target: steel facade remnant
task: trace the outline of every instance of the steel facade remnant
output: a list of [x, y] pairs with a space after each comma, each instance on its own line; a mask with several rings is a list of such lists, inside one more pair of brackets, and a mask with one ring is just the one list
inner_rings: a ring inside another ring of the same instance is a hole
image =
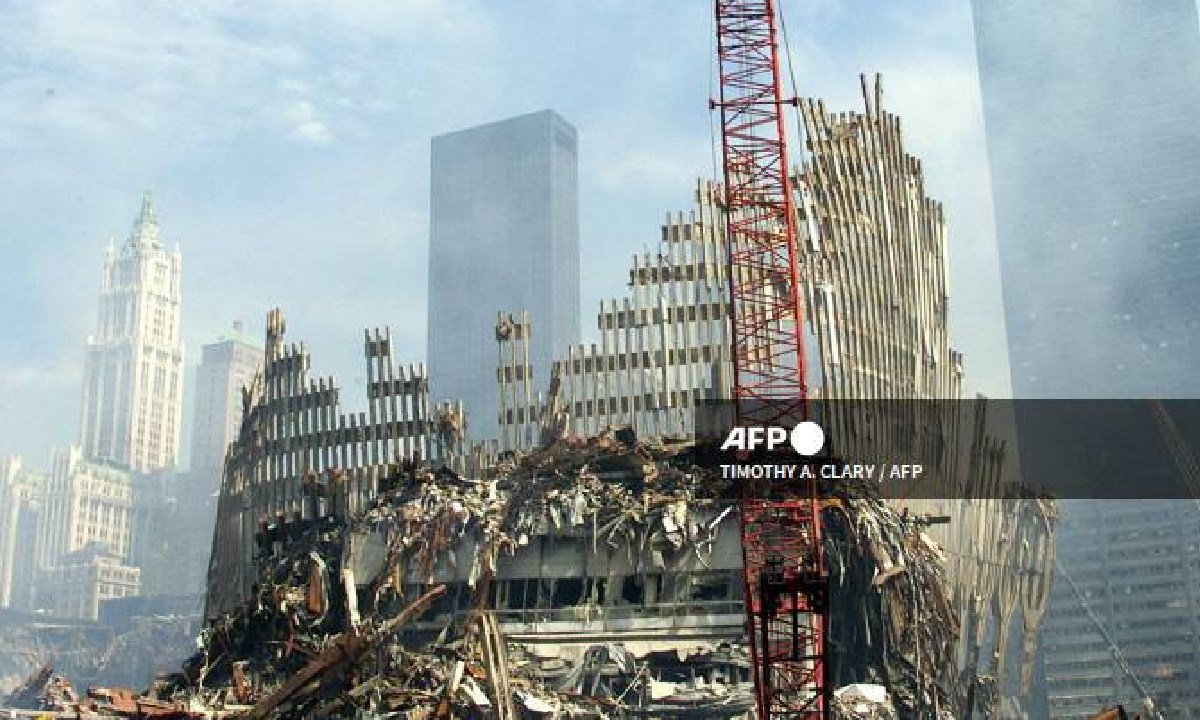
[[[732, 339], [733, 391], [739, 425], [788, 425], [804, 419], [806, 398], [802, 317], [797, 269], [796, 218], [787, 157], [778, 61], [775, 4], [770, 0], [717, 0], [715, 8], [721, 100], [712, 104], [720, 108], [724, 167], [724, 197], [728, 242]], [[758, 497], [747, 488], [741, 508], [747, 626], [756, 675], [756, 694], [760, 719], [827, 717], [829, 705], [825, 677], [824, 638], [826, 618], [820, 508], [814, 485], [799, 498], [780, 501]]]
[[[695, 408], [700, 404], [731, 398], [727, 249], [722, 213], [714, 198], [716, 183], [705, 180], [696, 182], [696, 208], [690, 212], [668, 213], [657, 246], [634, 256], [627, 276], [628, 293], [623, 297], [600, 301], [596, 321], [599, 343], [571, 345], [550, 367], [551, 384], [544, 392], [528, 392], [517, 367], [532, 329], [526, 324], [523, 339], [514, 332], [497, 336], [501, 361], [498, 370], [501, 397], [510, 399], [500, 419], [502, 448], [508, 450], [526, 447], [515, 440], [528, 435], [530, 422], [580, 437], [592, 437], [611, 427], [629, 426], [639, 437], [693, 437]], [[526, 398], [536, 398], [536, 406], [528, 406]]]
[[516, 314], [499, 312], [495, 329], [498, 352], [497, 385], [499, 392], [499, 413], [497, 421], [501, 431], [501, 446], [505, 451], [517, 448], [529, 449], [535, 446], [539, 439], [534, 431], [537, 424], [541, 399], [535, 404], [533, 396], [533, 381], [531, 355], [532, 328], [528, 310], [523, 310]]
[[343, 413], [340, 408], [340, 389], [333, 377], [309, 378], [310, 356], [306, 346], [285, 343], [286, 322], [278, 308], [268, 314], [263, 368], [243, 391], [243, 416], [239, 436], [228, 449], [219, 498], [208, 577], [207, 618], [225, 611], [250, 597], [254, 576], [253, 538], [256, 525], [269, 524], [277, 532], [290, 523], [322, 514], [311, 506], [315, 499], [305, 488], [328, 486], [331, 515], [356, 509], [373, 496], [380, 477], [386, 473], [389, 463], [414, 459], [438, 459], [446, 453], [438, 419], [451, 410], [461, 416], [461, 408], [453, 403], [434, 405], [429, 401], [428, 376], [423, 364], [398, 365], [394, 358], [390, 331], [364, 331], [364, 354], [367, 372], [367, 412]]

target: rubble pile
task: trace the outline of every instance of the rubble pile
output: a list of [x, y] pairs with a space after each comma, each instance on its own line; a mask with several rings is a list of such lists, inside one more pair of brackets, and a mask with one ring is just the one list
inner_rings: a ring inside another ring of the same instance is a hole
[[[885, 687], [900, 719], [955, 713], [962, 696], [955, 652], [960, 623], [950, 597], [945, 557], [935, 541], [923, 531], [928, 519], [901, 512], [871, 494], [869, 484], [842, 484], [823, 510], [831, 611], [829, 641], [833, 649], [830, 673], [838, 686], [860, 683]], [[842, 717], [857, 718], [852, 712]]]
[[[518, 717], [513, 707], [532, 717], [563, 712], [579, 718], [616, 717], [629, 701], [657, 700], [687, 708], [715, 699], [732, 707], [749, 707], [749, 687], [733, 692], [720, 685], [659, 683], [650, 693], [645, 662], [612, 644], [574, 664], [538, 662], [522, 659], [523, 650], [502, 640], [493, 616], [486, 609], [487, 590], [501, 554], [512, 554], [546, 531], [580, 529], [611, 545], [664, 545], [664, 552], [702, 552], [715, 536], [717, 523], [690, 523], [689, 506], [721, 488], [706, 474], [673, 465], [686, 445], [640, 446], [627, 435], [612, 433], [587, 441], [567, 440], [533, 454], [509, 457], [481, 479], [420, 463], [397, 464], [369, 508], [351, 517], [322, 512], [329, 488], [310, 488], [315, 518], [259, 528], [260, 574], [252, 603], [210, 623], [201, 636], [202, 649], [155, 696], [210, 708], [244, 709], [249, 717], [354, 717], [364, 712], [396, 717], [419, 717], [453, 708], [456, 717]], [[398, 631], [443, 599], [436, 573], [467, 561], [472, 613], [450, 615], [432, 641], [415, 648]], [[432, 590], [416, 598], [411, 577]], [[623, 687], [624, 698], [599, 688]], [[727, 500], [722, 521], [734, 508]]]
[[[403, 646], [396, 632], [423, 613], [445, 590], [438, 585], [391, 618], [368, 618], [335, 635], [310, 634], [277, 622], [287, 603], [272, 607], [259, 606], [250, 616], [218, 627], [204, 638], [205, 649], [185, 665], [185, 674], [157, 688], [158, 697], [187, 700], [192, 706], [233, 712], [246, 718], [351, 717], [372, 716], [410, 718], [439, 717], [516, 717], [511, 711], [497, 713], [487, 689], [493, 689], [497, 678], [494, 635], [486, 629], [486, 616], [480, 615], [457, 639], [418, 650]], [[265, 621], [264, 628], [251, 632], [247, 628]]]
[[409, 622], [421, 616], [445, 591], [437, 585], [394, 616], [371, 616], [356, 620], [354, 611], [341, 617], [348, 628], [332, 634], [334, 611], [316, 615], [306, 598], [275, 585], [261, 588], [256, 602], [246, 611], [213, 624], [202, 637], [203, 650], [186, 662], [183, 673], [156, 689], [158, 698], [185, 700], [205, 708], [239, 712], [248, 717], [359, 717], [363, 711], [385, 717], [419, 718], [428, 717], [517, 717], [510, 707], [514, 699], [528, 706], [570, 708], [579, 718], [605, 718], [605, 713], [589, 710], [588, 703], [562, 697], [540, 686], [514, 683], [512, 691], [497, 700], [507, 711], [494, 707], [495, 687], [509, 685], [503, 644], [489, 614], [478, 613], [456, 630], [447, 626], [445, 639], [418, 650], [406, 646], [396, 634]]
[[117, 718], [172, 720], [206, 720], [204, 715], [188, 711], [181, 703], [161, 701], [124, 688], [90, 687], [81, 699], [67, 679], [55, 673], [49, 665], [43, 665], [33, 672], [28, 679], [4, 698], [3, 707], [10, 709], [7, 717], [15, 717], [13, 710], [45, 712], [40, 717], [62, 717], [106, 719]]
[[[503, 560], [545, 536], [571, 537], [634, 559], [637, 568], [705, 568], [719, 531], [736, 534], [736, 491], [714, 471], [695, 466], [689, 443], [640, 444], [625, 430], [586, 440], [564, 438], [536, 452], [508, 455], [489, 471], [472, 478], [421, 462], [398, 463], [380, 483], [370, 507], [350, 514], [330, 487], [309, 479], [304, 514], [261, 526], [256, 537], [258, 576], [251, 602], [210, 621], [182, 672], [155, 684], [146, 699], [173, 707], [252, 718], [630, 718], [733, 718], [749, 712], [753, 703], [750, 665], [739, 639], [674, 642], [670, 632], [648, 630], [647, 640], [626, 644], [598, 639], [569, 646], [505, 639], [489, 592], [502, 577]], [[837, 684], [872, 683], [886, 687], [887, 703], [834, 702], [841, 718], [928, 717], [917, 708], [949, 707], [956, 619], [949, 604], [940, 549], [921, 532], [919, 523], [857, 488], [845, 486], [825, 510], [833, 614], [831, 680]], [[447, 572], [465, 580], [465, 590], [444, 585]]]

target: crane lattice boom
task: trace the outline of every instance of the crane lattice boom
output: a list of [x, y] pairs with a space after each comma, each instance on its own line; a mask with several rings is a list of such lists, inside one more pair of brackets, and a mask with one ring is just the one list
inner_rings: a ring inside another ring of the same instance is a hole
[[[720, 109], [723, 155], [724, 192], [723, 197], [729, 253], [733, 389], [738, 424], [750, 426], [793, 425], [807, 417], [801, 304], [797, 271], [796, 220], [787, 156], [778, 56], [775, 3], [771, 0], [717, 0], [715, 5], [720, 99], [711, 104]], [[759, 717], [764, 720], [828, 718], [829, 698], [825, 680], [826, 586], [821, 547], [820, 504], [814, 480], [808, 487], [781, 494], [778, 488], [746, 489], [741, 505], [745, 597]]]

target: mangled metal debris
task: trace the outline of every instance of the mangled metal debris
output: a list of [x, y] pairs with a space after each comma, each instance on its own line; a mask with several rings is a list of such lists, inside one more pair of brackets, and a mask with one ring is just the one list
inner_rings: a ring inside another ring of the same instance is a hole
[[831, 620], [830, 640], [838, 650], [831, 658], [831, 672], [840, 684], [863, 683], [885, 686], [900, 718], [912, 717], [930, 709], [954, 708], [959, 701], [958, 668], [954, 660], [960, 622], [951, 601], [945, 558], [937, 544], [924, 532], [929, 519], [909, 515], [862, 491], [847, 485], [836, 502], [828, 503], [824, 512], [831, 606], [837, 609]]
[[45, 716], [83, 718], [128, 718], [170, 720], [201, 720], [205, 716], [191, 712], [180, 702], [167, 702], [124, 688], [93, 687], [88, 689], [84, 697], [80, 698], [68, 680], [54, 672], [50, 666], [41, 666], [26, 681], [11, 692], [3, 703], [6, 708], [47, 712]]
[[9, 693], [4, 702], [4, 707], [37, 710], [62, 711], [67, 709], [69, 705], [78, 701], [78, 696], [68, 680], [55, 674], [53, 667], [41, 665], [24, 682]]
[[[423, 463], [402, 463], [381, 483], [375, 500], [362, 513], [345, 514], [329, 491], [336, 483], [310, 482], [308, 519], [263, 524], [257, 533], [259, 576], [252, 603], [212, 621], [200, 640], [202, 647], [177, 678], [169, 696], [217, 709], [242, 711], [246, 717], [354, 717], [366, 712], [383, 717], [544, 717], [617, 718], [633, 707], [660, 717], [730, 717], [744, 714], [751, 704], [748, 661], [730, 644], [692, 662], [708, 675], [675, 682], [662, 674], [689, 675], [677, 653], [632, 652], [620, 644], [575, 645], [560, 657], [533, 659], [543, 649], [506, 641], [491, 607], [507, 561], [519, 560], [545, 538], [574, 538], [596, 553], [615, 553], [633, 568], [651, 556], [650, 566], [704, 562], [723, 526], [733, 522], [732, 503], [715, 495], [723, 487], [695, 468], [675, 466], [686, 445], [640, 447], [628, 433], [612, 433], [590, 441], [566, 440], [544, 450], [510, 458], [484, 477], [472, 478]], [[589, 596], [572, 598], [580, 608], [600, 595], [595, 586]], [[400, 625], [421, 619], [421, 625], [399, 633]]]
[[[753, 706], [751, 662], [744, 651], [736, 504], [731, 487], [715, 473], [695, 465], [689, 443], [639, 444], [630, 432], [620, 430], [585, 441], [569, 437], [529, 454], [514, 454], [475, 478], [422, 462], [395, 464], [366, 508], [354, 513], [338, 500], [336, 474], [306, 482], [305, 513], [261, 524], [256, 535], [258, 576], [250, 602], [210, 619], [193, 657], [134, 704], [139, 707], [253, 718], [630, 718], [744, 718]], [[947, 648], [956, 638], [957, 622], [946, 595], [943, 557], [922, 531], [922, 522], [847, 486], [826, 509], [835, 614], [831, 634], [839, 646], [833, 669], [838, 683], [876, 683], [887, 687], [889, 715], [877, 709], [844, 717], [917, 717], [921, 708], [952, 706], [955, 669]], [[112, 697], [107, 707], [128, 706], [130, 698]]]

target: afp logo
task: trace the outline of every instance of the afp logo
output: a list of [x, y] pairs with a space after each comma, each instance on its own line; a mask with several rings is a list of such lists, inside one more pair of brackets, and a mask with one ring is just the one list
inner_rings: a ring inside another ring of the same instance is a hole
[[799, 455], [812, 456], [820, 452], [825, 443], [825, 434], [820, 425], [811, 421], [803, 421], [790, 430], [777, 426], [740, 426], [732, 428], [729, 434], [721, 446], [721, 450], [753, 451], [763, 448], [770, 452], [788, 443]]

